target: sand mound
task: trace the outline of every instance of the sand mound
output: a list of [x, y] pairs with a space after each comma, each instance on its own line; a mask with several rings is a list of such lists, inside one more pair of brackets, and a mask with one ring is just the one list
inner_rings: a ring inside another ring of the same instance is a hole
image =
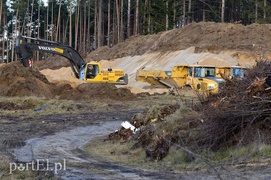
[[57, 84], [63, 84], [67, 83], [71, 85], [74, 89], [75, 88], [79, 85], [85, 82], [81, 80], [76, 78], [72, 71], [71, 67], [61, 67], [61, 68], [53, 70], [54, 69], [44, 69], [40, 71], [43, 75], [45, 75], [49, 82]]

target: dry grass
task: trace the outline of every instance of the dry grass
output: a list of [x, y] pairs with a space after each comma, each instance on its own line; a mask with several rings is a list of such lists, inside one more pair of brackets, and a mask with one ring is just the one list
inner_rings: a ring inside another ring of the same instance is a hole
[[158, 170], [166, 171], [179, 172], [188, 171], [192, 171], [196, 169], [198, 170], [203, 168], [204, 164], [198, 164], [189, 162], [188, 158], [186, 153], [180, 149], [175, 147], [172, 147], [169, 154], [163, 160], [159, 161], [153, 161], [147, 158], [146, 157], [145, 150], [141, 148], [136, 149], [131, 151], [131, 149], [134, 143], [133, 141], [126, 143], [121, 143], [117, 142], [112, 144], [111, 142], [101, 140], [97, 140], [88, 144], [85, 148], [86, 152], [91, 156], [102, 161], [109, 162], [118, 163], [150, 170], [155, 171], [160, 171]]

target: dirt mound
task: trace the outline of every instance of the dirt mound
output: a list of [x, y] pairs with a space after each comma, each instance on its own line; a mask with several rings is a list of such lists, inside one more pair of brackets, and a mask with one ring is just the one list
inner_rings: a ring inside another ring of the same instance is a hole
[[53, 96], [51, 85], [44, 75], [43, 75], [37, 71], [31, 70], [33, 69], [23, 67], [23, 65], [19, 62], [15, 62], [7, 64], [1, 67], [0, 68], [1, 75], [0, 78], [0, 92], [1, 96], [28, 96], [47, 97], [49, 98]]
[[271, 46], [271, 25], [267, 24], [254, 24], [247, 26], [239, 24], [205, 22], [198, 23], [192, 23], [181, 29], [175, 29], [152, 35], [140, 36], [135, 36], [130, 38], [123, 42], [116, 45], [111, 48], [107, 47], [102, 47], [89, 54], [88, 59], [96, 60], [107, 59], [111, 59], [128, 56], [141, 55], [147, 52], [160, 51], [162, 52], [182, 50], [194, 46], [197, 52], [205, 52], [207, 51], [216, 53], [220, 51], [230, 50], [239, 51], [244, 51], [248, 53], [257, 53], [260, 51], [268, 51]]
[[1, 74], [0, 79], [0, 90], [1, 96], [34, 96], [46, 98], [52, 98], [57, 96], [62, 99], [79, 100], [90, 100], [95, 98], [122, 99], [130, 99], [136, 97], [127, 89], [119, 89], [115, 86], [110, 84], [88, 84], [84, 83], [75, 88], [73, 88], [70, 84], [64, 83], [60, 83], [56, 84], [54, 83], [50, 83], [45, 76], [38, 71], [34, 70], [30, 68], [26, 68], [19, 62], [14, 62], [3, 66], [0, 69]]
[[34, 69], [40, 70], [47, 69], [55, 69], [53, 70], [58, 69], [64, 67], [70, 66], [69, 60], [67, 58], [57, 55], [51, 54], [53, 55], [51, 55], [45, 60], [33, 62], [35, 63], [33, 65]]
[[88, 83], [85, 83], [81, 84], [76, 88], [70, 91], [65, 92], [67, 93], [62, 93], [59, 97], [63, 99], [82, 100], [101, 99], [112, 99], [117, 100], [134, 99], [135, 97], [128, 89], [122, 88], [118, 88], [114, 85], [110, 84], [96, 84]]

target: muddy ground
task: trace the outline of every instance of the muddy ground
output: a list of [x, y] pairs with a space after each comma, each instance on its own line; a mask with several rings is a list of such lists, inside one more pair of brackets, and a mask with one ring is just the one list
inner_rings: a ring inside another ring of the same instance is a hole
[[[19, 178], [26, 177], [30, 179], [36, 178], [49, 179], [53, 177], [63, 179], [89, 179], [90, 177], [94, 179], [125, 179], [128, 177], [163, 179], [167, 176], [163, 173], [155, 173], [106, 162], [94, 158], [88, 155], [84, 155], [84, 145], [92, 139], [102, 138], [113, 132], [121, 127], [121, 122], [131, 119], [135, 114], [143, 112], [148, 107], [153, 106], [153, 104], [159, 105], [169, 105], [177, 103], [175, 96], [169, 96], [165, 99], [163, 95], [149, 96], [142, 95], [134, 99], [125, 101], [108, 99], [75, 101], [61, 100], [51, 100], [34, 97], [26, 98], [20, 98], [14, 97], [1, 99], [1, 108], [0, 124], [1, 158], [2, 159], [0, 166], [1, 174], [1, 179]], [[57, 162], [61, 159], [66, 159], [68, 164], [66, 171], [59, 171], [57, 175], [52, 171], [46, 171], [34, 172], [34, 174], [29, 174], [25, 171], [21, 172], [13, 172], [10, 175], [10, 163], [27, 163], [37, 159], [50, 159], [50, 163]], [[172, 173], [172, 177], [177, 176]]]

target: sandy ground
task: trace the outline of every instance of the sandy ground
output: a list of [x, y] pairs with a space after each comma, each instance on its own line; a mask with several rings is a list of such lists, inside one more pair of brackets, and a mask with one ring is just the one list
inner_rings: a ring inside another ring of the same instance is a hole
[[[161, 70], [170, 71], [174, 66], [179, 65], [193, 65], [197, 64], [202, 65], [225, 67], [240, 65], [246, 67], [250, 67], [255, 62], [252, 57], [248, 58], [243, 54], [244, 57], [237, 56], [231, 51], [228, 52], [224, 51], [218, 54], [211, 53], [207, 52], [197, 53], [195, 51], [195, 47], [191, 47], [187, 49], [164, 53], [165, 52], [153, 52], [142, 54], [144, 55], [129, 56], [115, 59], [114, 61], [110, 60], [103, 60], [99, 61], [104, 69], [110, 68], [117, 69], [123, 69], [127, 74], [128, 72], [129, 82], [127, 86], [117, 86], [120, 87], [125, 87], [131, 90], [131, 92], [136, 94], [138, 93], [147, 92], [151, 94], [168, 92], [168, 90], [163, 88], [150, 88], [150, 85], [148, 83], [140, 82], [136, 81], [136, 75], [137, 71], [141, 69], [150, 70]], [[70, 68], [68, 67], [63, 67], [57, 70], [47, 69], [41, 70], [41, 73], [45, 75], [50, 82], [57, 83], [69, 83], [73, 87], [77, 86], [83, 82], [75, 78]]]

